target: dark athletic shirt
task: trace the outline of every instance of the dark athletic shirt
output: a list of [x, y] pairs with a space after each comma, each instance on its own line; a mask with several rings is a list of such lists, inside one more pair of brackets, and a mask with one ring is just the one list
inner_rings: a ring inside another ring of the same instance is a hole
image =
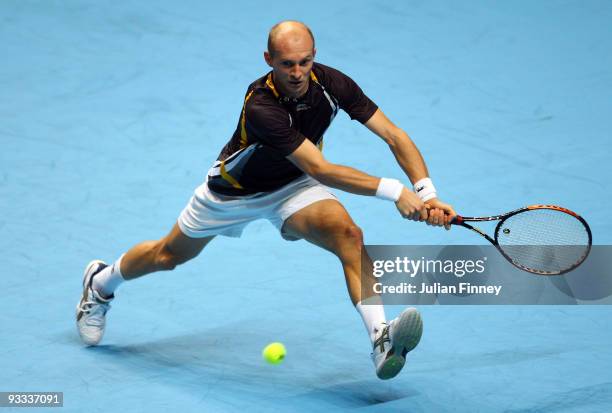
[[321, 149], [323, 136], [340, 108], [344, 110], [351, 118], [363, 123], [367, 122], [377, 109], [377, 105], [366, 96], [358, 85], [349, 77], [337, 70], [318, 63], [314, 63], [308, 89], [305, 95], [296, 99], [281, 96], [274, 85], [271, 72], [252, 83], [248, 88], [236, 130], [230, 140], [222, 150], [208, 176], [208, 186], [212, 191], [225, 195], [240, 196], [273, 191], [302, 176], [303, 172], [286, 158], [307, 138]]

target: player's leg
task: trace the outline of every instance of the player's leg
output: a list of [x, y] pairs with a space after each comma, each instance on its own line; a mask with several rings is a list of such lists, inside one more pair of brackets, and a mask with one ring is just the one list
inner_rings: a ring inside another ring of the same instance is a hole
[[[349, 294], [354, 306], [362, 300], [361, 293], [361, 269], [363, 242], [362, 230], [355, 224], [343, 206], [337, 200], [325, 199], [314, 203], [296, 212], [285, 221], [282, 230], [283, 235], [293, 238], [304, 239], [335, 254], [339, 259], [343, 268]], [[371, 262], [366, 254], [364, 261], [371, 266]]]
[[176, 223], [169, 233], [164, 237], [158, 240], [142, 242], [133, 247], [123, 255], [111, 266], [106, 267], [94, 275], [92, 283], [93, 288], [102, 295], [107, 297], [112, 295], [119, 284], [125, 280], [131, 280], [153, 272], [173, 270], [177, 266], [195, 258], [214, 237], [192, 238], [185, 235]]
[[169, 270], [197, 256], [208, 243], [217, 235], [240, 237], [245, 226], [254, 219], [260, 218], [262, 211], [247, 200], [237, 198], [232, 200], [222, 199], [210, 191], [206, 181], [196, 188], [193, 195], [178, 217], [177, 222], [167, 236], [155, 241], [145, 241], [133, 247], [118, 259], [110, 266], [99, 260], [92, 261], [86, 268], [83, 278], [83, 295], [77, 307], [77, 325], [80, 336], [85, 343], [91, 345], [98, 344], [104, 332], [107, 312], [115, 290], [123, 281], [133, 279], [156, 271]]
[[[336, 199], [326, 199], [314, 203], [296, 212], [284, 221], [281, 232], [287, 238], [304, 239], [335, 254], [341, 262], [349, 294], [352, 302], [361, 316], [371, 340], [374, 341], [377, 332], [386, 321], [384, 308], [379, 297], [373, 293], [372, 262], [364, 248], [362, 231], [354, 222], [344, 207]], [[362, 287], [362, 283], [368, 283]]]
[[99, 260], [92, 261], [86, 268], [83, 281], [83, 294], [77, 308], [76, 314], [77, 328], [81, 338], [87, 345], [95, 345], [99, 343], [104, 333], [107, 312], [110, 308], [110, 303], [114, 298], [114, 291], [123, 281], [133, 279], [159, 270], [172, 270], [177, 266], [197, 256], [202, 250], [214, 237], [192, 238], [182, 233], [179, 227], [176, 223], [169, 234], [159, 240], [142, 242], [131, 249], [110, 266]]
[[125, 280], [130, 280], [153, 272], [165, 270], [172, 270], [177, 266], [195, 258], [214, 237], [194, 238], [189, 237], [182, 232], [177, 224], [175, 224], [169, 234], [161, 239], [153, 241], [145, 241], [135, 246], [126, 253], [123, 257], [120, 270]]
[[292, 238], [303, 238], [312, 243], [333, 252], [341, 261], [351, 299], [361, 315], [373, 345], [372, 356], [378, 377], [382, 379], [388, 379], [397, 375], [404, 365], [406, 354], [417, 346], [422, 334], [422, 323], [419, 313], [413, 308], [408, 309], [387, 325], [382, 302], [371, 287], [374, 280], [372, 273], [372, 262], [364, 248], [362, 231], [353, 221], [342, 205], [336, 200], [327, 199], [313, 203], [295, 213], [286, 220], [282, 228], [283, 234]]

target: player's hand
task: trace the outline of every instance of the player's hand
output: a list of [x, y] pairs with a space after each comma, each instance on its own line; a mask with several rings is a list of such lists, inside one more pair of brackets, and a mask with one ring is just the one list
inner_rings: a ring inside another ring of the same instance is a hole
[[441, 201], [437, 197], [429, 200], [425, 203], [429, 209], [429, 214], [427, 220], [428, 225], [443, 226], [449, 231], [451, 227], [450, 223], [455, 216], [457, 215], [452, 206]]
[[410, 220], [419, 221], [425, 221], [428, 217], [428, 206], [424, 203], [421, 200], [415, 193], [404, 187], [399, 199], [395, 203], [398, 210], [403, 217]]

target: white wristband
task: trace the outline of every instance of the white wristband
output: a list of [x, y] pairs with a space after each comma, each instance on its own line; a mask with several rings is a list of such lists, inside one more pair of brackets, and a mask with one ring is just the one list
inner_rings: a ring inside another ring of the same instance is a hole
[[392, 201], [396, 202], [399, 198], [403, 190], [404, 186], [399, 180], [387, 178], [381, 178], [376, 192], [376, 197], [383, 199]]
[[424, 202], [433, 198], [437, 197], [436, 190], [430, 178], [426, 177], [418, 181], [414, 185], [414, 190], [421, 200]]

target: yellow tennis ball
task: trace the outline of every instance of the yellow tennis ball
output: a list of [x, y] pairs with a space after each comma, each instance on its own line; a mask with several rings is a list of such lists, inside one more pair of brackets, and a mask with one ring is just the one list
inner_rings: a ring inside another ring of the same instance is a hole
[[286, 354], [286, 350], [284, 345], [279, 342], [274, 342], [269, 344], [263, 349], [262, 354], [263, 357], [268, 363], [276, 365], [281, 363], [284, 359]]

